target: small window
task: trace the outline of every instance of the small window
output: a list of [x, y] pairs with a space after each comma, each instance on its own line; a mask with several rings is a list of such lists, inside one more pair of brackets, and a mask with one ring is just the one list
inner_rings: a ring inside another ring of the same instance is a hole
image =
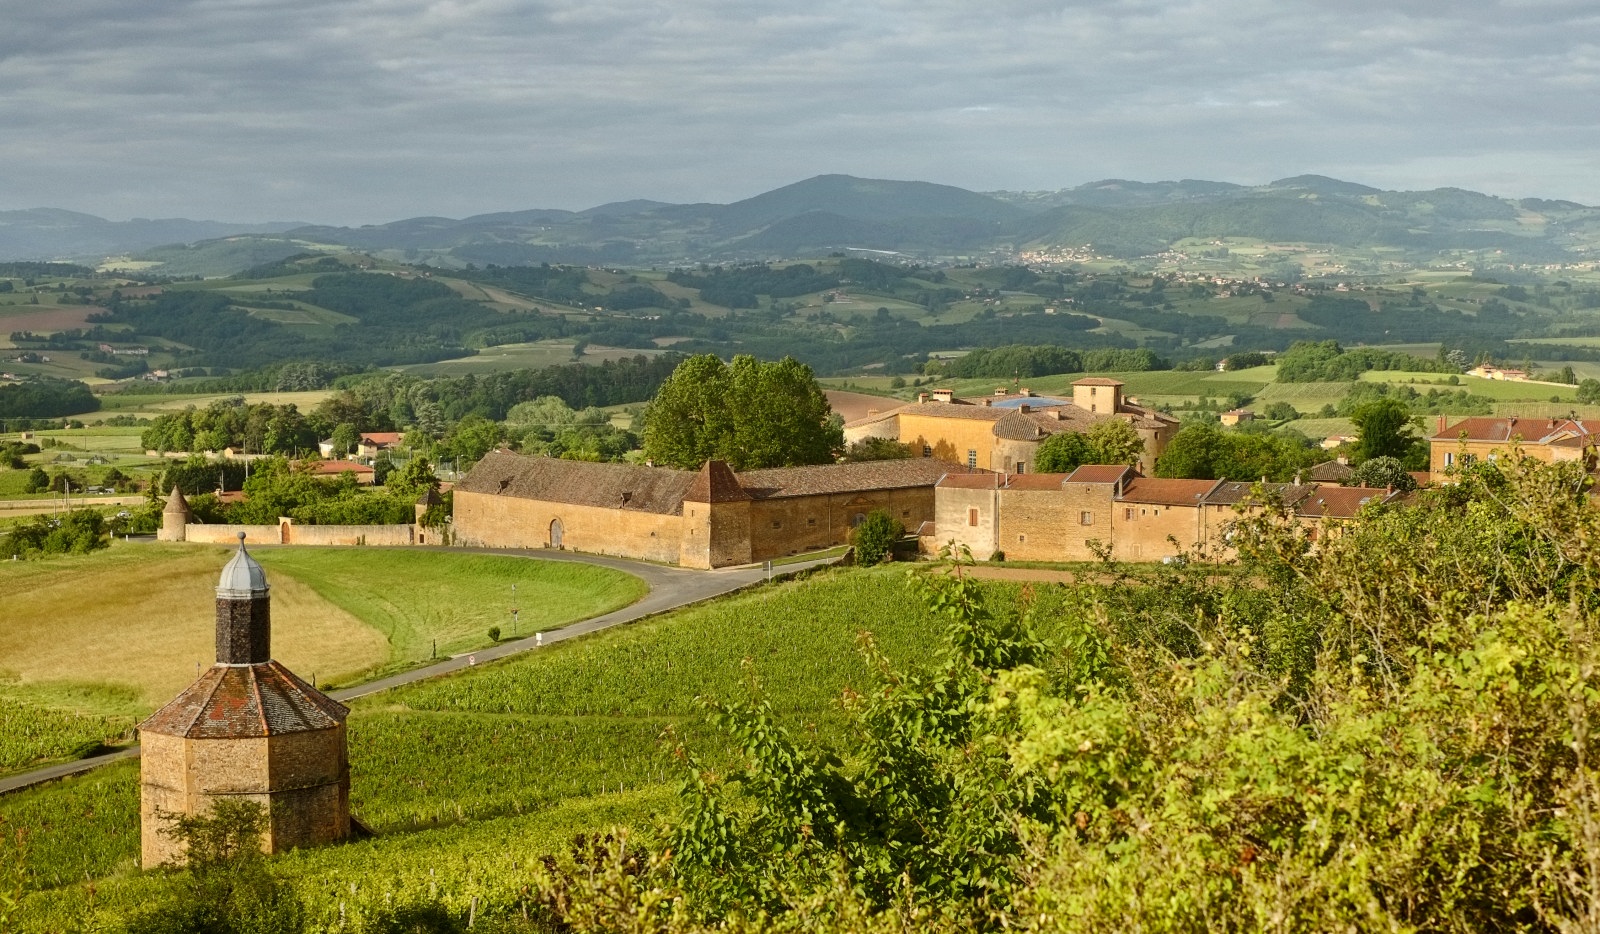
[[977, 451], [974, 449], [969, 449], [967, 453], [967, 466], [970, 468], [976, 468], [977, 462]]
[[772, 528], [779, 529], [783, 526], [780, 520], [774, 520], [772, 523]]
[[1015, 468], [1015, 473], [1019, 475], [1026, 473], [1026, 464], [1022, 461], [1017, 461]]
[[1446, 467], [1450, 467], [1454, 465], [1455, 460], [1455, 456], [1454, 452], [1446, 452], [1445, 455], [1444, 462]]
[[968, 515], [968, 525], [975, 528], [979, 522], [979, 511], [975, 508], [969, 508]]
[[816, 526], [816, 520], [814, 517], [808, 519], [808, 526]]
[[933, 453], [932, 447], [928, 445], [924, 445], [922, 451], [923, 449], [923, 457], [927, 458], [932, 457]]
[[909, 517], [909, 509], [902, 510], [902, 518]]
[[1134, 519], [1134, 509], [1131, 507], [1125, 507], [1124, 512], [1124, 519], [1130, 521]]
[[1018, 543], [1026, 543], [1026, 534], [1019, 534], [1018, 539]]
[[1089, 511], [1082, 511], [1080, 514], [1080, 524], [1083, 526], [1093, 526], [1093, 513]]
[[852, 527], [858, 527], [864, 523], [866, 516], [862, 513], [857, 513], [854, 517], [851, 523]]

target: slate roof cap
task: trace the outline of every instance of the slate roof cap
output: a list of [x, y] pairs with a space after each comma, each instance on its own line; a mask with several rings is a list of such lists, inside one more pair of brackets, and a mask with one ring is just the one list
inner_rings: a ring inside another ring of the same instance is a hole
[[222, 570], [217, 587], [217, 596], [225, 598], [250, 598], [268, 593], [269, 587], [264, 570], [248, 553], [245, 547], [246, 534], [240, 531], [237, 535], [239, 542], [238, 550]]

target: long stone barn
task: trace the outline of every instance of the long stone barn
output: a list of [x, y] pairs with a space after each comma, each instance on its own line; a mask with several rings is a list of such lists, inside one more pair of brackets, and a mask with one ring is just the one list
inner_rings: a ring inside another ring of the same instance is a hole
[[486, 456], [454, 487], [452, 524], [455, 540], [461, 545], [509, 548], [556, 548], [626, 557], [704, 569], [745, 564], [841, 545], [869, 512], [882, 508], [911, 531], [934, 519], [934, 489], [948, 474], [975, 472], [943, 461], [919, 458], [735, 472], [723, 461], [709, 461], [697, 472], [639, 465], [582, 462], [496, 451]]

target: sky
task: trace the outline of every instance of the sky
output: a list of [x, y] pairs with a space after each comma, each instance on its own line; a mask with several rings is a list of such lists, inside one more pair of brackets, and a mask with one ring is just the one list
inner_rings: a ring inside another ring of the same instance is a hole
[[937, 182], [978, 190], [1052, 190], [1112, 177], [1149, 181], [1197, 178], [1252, 184], [1312, 172], [1386, 188], [1462, 187], [1512, 197], [1544, 196], [1600, 205], [1600, 5], [1590, 0], [1076, 0], [1059, 4], [1013, 0], [352, 0], [0, 0], [0, 210], [57, 206], [119, 220], [137, 217], [356, 224], [543, 207], [578, 209], [627, 198], [726, 203], [822, 173]]

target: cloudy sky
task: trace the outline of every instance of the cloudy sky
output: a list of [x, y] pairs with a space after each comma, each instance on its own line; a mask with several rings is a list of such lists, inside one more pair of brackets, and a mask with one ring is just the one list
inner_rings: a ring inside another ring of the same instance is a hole
[[1075, 0], [1053, 3], [1023, 0], [321, 0], [0, 0], [0, 210], [52, 205], [106, 216], [370, 223], [426, 214], [451, 216], [534, 207], [582, 208], [613, 200], [730, 201], [821, 173], [935, 181], [975, 189], [1059, 189], [1106, 177], [1154, 180], [1185, 177], [1256, 183], [1309, 171], [1385, 187], [1459, 186], [1511, 196], [1559, 197], [1600, 204], [1600, 7], [1591, 0]]

